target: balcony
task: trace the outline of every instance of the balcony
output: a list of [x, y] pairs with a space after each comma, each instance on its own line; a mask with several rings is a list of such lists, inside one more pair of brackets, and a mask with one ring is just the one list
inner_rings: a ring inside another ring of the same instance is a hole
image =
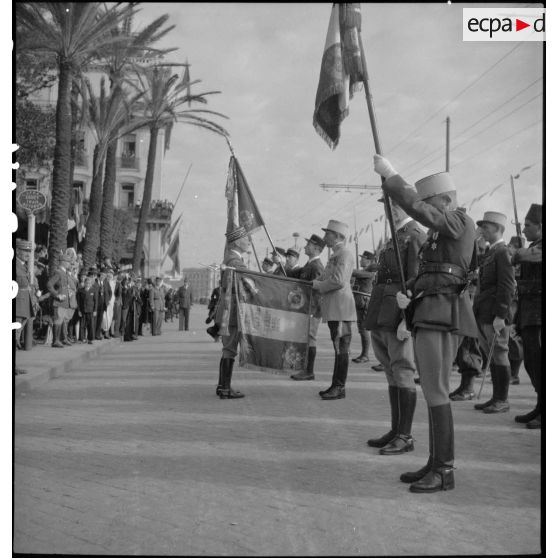
[[130, 169], [139, 170], [139, 158], [135, 157], [136, 156], [132, 157], [121, 156], [120, 158], [119, 156], [119, 167], [123, 169]]
[[87, 155], [87, 151], [82, 149], [77, 149], [75, 155], [75, 165], [78, 166], [87, 168], [88, 164]]

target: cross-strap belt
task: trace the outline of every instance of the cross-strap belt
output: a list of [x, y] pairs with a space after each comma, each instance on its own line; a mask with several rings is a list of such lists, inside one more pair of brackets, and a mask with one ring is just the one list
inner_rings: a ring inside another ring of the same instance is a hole
[[458, 265], [453, 263], [444, 263], [424, 262], [419, 266], [418, 276], [428, 273], [445, 273], [450, 274], [464, 281], [467, 279], [467, 272], [462, 268]]

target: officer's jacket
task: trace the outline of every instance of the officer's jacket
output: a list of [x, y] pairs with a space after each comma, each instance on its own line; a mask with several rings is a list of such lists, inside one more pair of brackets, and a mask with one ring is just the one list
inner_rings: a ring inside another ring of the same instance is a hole
[[[234, 282], [231, 288], [232, 295], [229, 301], [225, 295], [228, 288], [228, 279], [232, 274], [224, 269], [221, 273], [221, 277], [220, 281], [221, 289], [218, 306], [217, 307], [215, 319], [216, 324], [221, 322], [224, 318], [226, 322], [226, 311], [225, 304], [230, 301], [229, 314], [229, 320], [228, 325], [231, 327], [237, 327], [237, 309]], [[228, 248], [225, 253], [223, 265], [240, 270], [247, 270], [249, 269], [244, 262], [240, 253], [233, 249]]]
[[178, 290], [178, 299], [180, 308], [190, 308], [193, 301], [193, 295], [191, 287], [182, 285]]
[[319, 257], [315, 259], [311, 261], [309, 261], [302, 267], [297, 267], [293, 269], [287, 271], [287, 276], [304, 280], [311, 281], [318, 278], [322, 274], [324, 270], [324, 266]]
[[[157, 311], [163, 311], [165, 306], [164, 299], [164, 291], [162, 286], [160, 287], [152, 286], [154, 287], [150, 290], [149, 297], [149, 302], [152, 310]], [[139, 291], [137, 295], [139, 298]]]
[[512, 258], [512, 264], [518, 264], [520, 268], [519, 275], [517, 282], [518, 304], [518, 309], [515, 320], [519, 329], [528, 326], [542, 326], [542, 297], [543, 257], [542, 247], [543, 243], [541, 239], [530, 244], [528, 248], [524, 248], [517, 251]]
[[490, 247], [483, 259], [479, 269], [478, 286], [475, 296], [473, 307], [478, 323], [483, 324], [491, 324], [495, 317], [505, 319], [509, 324], [512, 319], [511, 307], [515, 289], [515, 273], [511, 261], [511, 256], [508, 248], [503, 241]]
[[473, 312], [471, 299], [467, 291], [467, 274], [470, 268], [474, 253], [475, 241], [475, 224], [462, 207], [455, 210], [440, 210], [421, 200], [415, 190], [409, 187], [400, 175], [396, 175], [384, 181], [384, 186], [406, 213], [422, 225], [428, 227], [427, 240], [421, 251], [421, 261], [416, 279], [412, 281], [413, 303], [413, 326], [450, 332], [471, 337], [478, 337], [478, 331]]
[[[59, 267], [50, 278], [47, 283], [47, 288], [52, 297], [52, 303], [54, 307], [58, 307], [69, 308], [70, 292], [69, 293], [68, 275], [65, 269], [61, 267]], [[58, 295], [65, 295], [65, 299], [62, 301], [58, 300]]]
[[351, 250], [347, 249], [343, 243], [339, 243], [333, 249], [332, 254], [321, 276], [314, 281], [315, 289], [322, 295], [321, 302], [322, 321], [357, 321], [355, 304], [350, 283], [351, 277], [354, 267], [354, 259]]
[[27, 266], [16, 257], [16, 281], [18, 285], [18, 292], [16, 298], [15, 316], [25, 318], [33, 317], [35, 314], [33, 307], [34, 294], [33, 292], [34, 288], [29, 281], [29, 275]]
[[78, 308], [80, 312], [85, 313], [91, 313], [96, 311], [97, 309], [98, 290], [92, 286], [88, 289], [84, 287], [80, 287], [77, 292], [77, 296]]
[[[396, 293], [402, 290], [393, 242], [390, 240], [386, 246], [380, 253], [377, 266], [376, 282], [373, 287], [367, 314], [364, 325], [366, 329], [395, 331], [402, 318], [402, 314], [396, 302]], [[426, 235], [415, 220], [409, 222], [398, 230], [396, 234], [406, 285], [412, 284], [418, 273], [420, 261], [420, 251], [426, 240]]]

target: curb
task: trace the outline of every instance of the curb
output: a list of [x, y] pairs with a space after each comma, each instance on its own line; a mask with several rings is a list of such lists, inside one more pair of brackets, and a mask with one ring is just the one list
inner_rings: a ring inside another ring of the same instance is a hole
[[75, 368], [80, 363], [95, 357], [120, 343], [120, 338], [105, 340], [103, 344], [82, 353], [78, 356], [42, 370], [30, 371], [23, 375], [15, 376], [14, 394], [16, 397], [24, 394], [45, 384], [52, 379], [59, 377]]

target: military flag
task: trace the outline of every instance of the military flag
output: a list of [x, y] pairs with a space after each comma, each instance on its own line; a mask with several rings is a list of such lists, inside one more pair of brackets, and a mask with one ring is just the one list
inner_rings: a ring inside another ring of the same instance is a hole
[[313, 117], [313, 125], [318, 133], [333, 150], [337, 146], [340, 136], [340, 129], [341, 123], [349, 113], [349, 101], [364, 78], [364, 73], [358, 37], [361, 21], [360, 4], [353, 3], [333, 4], [323, 55]]
[[241, 334], [239, 360], [240, 366], [281, 373], [305, 370], [307, 365], [308, 342], [311, 308], [312, 286], [310, 282], [261, 273], [235, 270], [234, 275], [238, 314], [238, 327]]
[[237, 159], [233, 155], [234, 165], [234, 174], [238, 205], [238, 224], [246, 229], [247, 233], [265, 225], [247, 182], [239, 163]]
[[172, 262], [173, 262], [173, 266], [172, 270], [174, 274], [180, 273], [179, 248], [179, 235], [177, 231], [168, 248], [167, 255]]

